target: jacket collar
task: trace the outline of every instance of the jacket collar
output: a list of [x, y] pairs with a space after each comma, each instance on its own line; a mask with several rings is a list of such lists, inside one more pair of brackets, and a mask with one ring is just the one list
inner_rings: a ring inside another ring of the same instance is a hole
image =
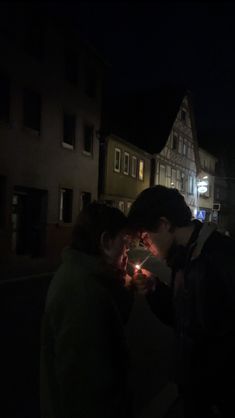
[[217, 226], [215, 223], [207, 222], [209, 223], [204, 223], [199, 232], [198, 236], [196, 240], [193, 244], [194, 247], [192, 252], [191, 255], [190, 259], [193, 260], [199, 257], [205, 244], [208, 239], [217, 228]]

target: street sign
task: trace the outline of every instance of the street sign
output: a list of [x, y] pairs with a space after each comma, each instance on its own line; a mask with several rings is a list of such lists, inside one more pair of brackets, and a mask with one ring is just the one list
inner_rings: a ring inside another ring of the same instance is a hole
[[199, 220], [204, 221], [206, 217], [206, 211], [204, 210], [199, 210], [198, 209], [196, 218]]

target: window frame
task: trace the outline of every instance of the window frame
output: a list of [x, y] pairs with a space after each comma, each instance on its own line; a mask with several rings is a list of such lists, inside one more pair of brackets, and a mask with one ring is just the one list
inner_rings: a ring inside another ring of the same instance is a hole
[[[65, 186], [60, 186], [59, 189], [59, 222], [63, 224], [71, 224], [73, 221], [73, 203], [74, 193], [72, 188], [64, 187]], [[71, 192], [71, 206], [69, 212], [70, 212], [69, 216], [69, 220], [65, 220], [64, 217], [64, 205], [62, 204], [63, 200], [63, 198], [61, 198], [67, 191]]]
[[[114, 172], [119, 173], [120, 173], [121, 169], [121, 149], [117, 147], [115, 147], [114, 152], [114, 166], [113, 168]], [[117, 162], [116, 155], [119, 154], [119, 162], [118, 166], [120, 167], [116, 168], [116, 160]]]
[[[130, 154], [128, 152], [124, 151], [123, 160], [123, 172], [125, 175], [129, 175], [130, 169]], [[128, 163], [127, 166], [128, 166], [126, 171], [125, 168], [126, 157], [128, 157], [127, 159]]]
[[[90, 124], [85, 122], [83, 126], [83, 149], [82, 151], [84, 155], [91, 156], [93, 155], [94, 141], [94, 125]], [[91, 151], [89, 151], [85, 150], [85, 139], [86, 129], [88, 128], [92, 130], [92, 136], [91, 147]]]
[[[65, 148], [72, 150], [74, 150], [75, 146], [76, 136], [76, 115], [75, 113], [71, 113], [64, 111], [63, 114], [63, 135], [62, 146]], [[71, 144], [65, 140], [65, 117], [74, 117], [74, 133], [73, 144]]]
[[[131, 161], [131, 176], [134, 178], [138, 177], [137, 176], [137, 158], [136, 156], [132, 156]], [[133, 170], [134, 166], [133, 161], [135, 161], [135, 173]]]

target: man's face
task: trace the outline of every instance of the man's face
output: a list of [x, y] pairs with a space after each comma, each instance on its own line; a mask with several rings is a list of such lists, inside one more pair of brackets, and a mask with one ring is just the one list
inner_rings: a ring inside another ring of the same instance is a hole
[[141, 239], [147, 249], [155, 256], [162, 260], [166, 259], [169, 251], [173, 243], [174, 237], [173, 233], [170, 229], [170, 225], [168, 222], [162, 221], [164, 222], [161, 222], [157, 230], [153, 232], [154, 231], [146, 231], [142, 232], [141, 237]]

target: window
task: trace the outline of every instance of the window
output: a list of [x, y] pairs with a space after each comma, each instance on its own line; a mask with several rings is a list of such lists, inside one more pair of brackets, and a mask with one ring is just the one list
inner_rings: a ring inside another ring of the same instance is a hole
[[181, 110], [181, 121], [185, 122], [186, 120], [186, 111], [185, 110]]
[[115, 148], [114, 164], [114, 171], [116, 172], [120, 172], [121, 160], [121, 150], [119, 148]]
[[178, 144], [178, 137], [176, 133], [173, 133], [172, 142], [172, 148], [173, 150], [177, 150]]
[[166, 187], [171, 187], [171, 167], [169, 166], [167, 166], [166, 175]]
[[176, 188], [176, 170], [174, 169], [172, 169], [171, 176], [171, 186], [172, 188]]
[[89, 192], [82, 192], [81, 195], [81, 209], [82, 209], [88, 206], [91, 202], [91, 193]]
[[124, 153], [124, 171], [123, 169], [124, 174], [128, 175], [129, 173], [129, 153], [125, 152]]
[[185, 174], [181, 172], [181, 191], [184, 192], [185, 190]]
[[119, 201], [118, 203], [118, 207], [123, 213], [124, 211], [125, 208], [124, 207], [124, 202], [123, 201]]
[[178, 151], [181, 155], [182, 153], [183, 145], [183, 141], [181, 137], [179, 139], [178, 147]]
[[6, 177], [4, 176], [0, 176], [0, 228], [2, 228], [5, 226], [6, 218], [6, 191], [7, 193], [6, 184]]
[[139, 160], [139, 180], [143, 181], [144, 177], [144, 162], [143, 160]]
[[127, 213], [128, 213], [131, 207], [132, 203], [131, 202], [127, 202]]
[[72, 149], [74, 148], [75, 142], [75, 135], [76, 123], [76, 119], [75, 115], [65, 113], [64, 115], [63, 128], [63, 145], [67, 146]]
[[10, 104], [10, 81], [6, 75], [0, 74], [0, 121], [9, 122]]
[[187, 153], [187, 146], [185, 142], [183, 144], [183, 155], [186, 155]]
[[93, 134], [94, 128], [93, 126], [85, 125], [84, 130], [84, 151], [89, 154], [92, 154], [93, 150]]
[[164, 165], [160, 164], [159, 179], [159, 184], [165, 186], [166, 182], [166, 167]]
[[71, 84], [75, 84], [77, 83], [78, 63], [78, 58], [77, 53], [70, 49], [66, 49], [64, 57], [65, 75], [66, 80], [70, 82]]
[[61, 222], [68, 223], [72, 222], [72, 211], [73, 195], [73, 191], [72, 189], [62, 188], [60, 190], [60, 208], [59, 219]]
[[188, 192], [189, 194], [193, 194], [194, 190], [193, 189], [194, 186], [193, 181], [193, 177], [191, 176], [189, 176], [189, 183]]
[[25, 88], [24, 93], [24, 126], [25, 126], [34, 130], [40, 132], [41, 114], [41, 99], [39, 94], [35, 92]]
[[136, 177], [137, 167], [137, 158], [134, 156], [132, 156], [132, 160], [131, 173], [132, 177], [136, 178], [134, 177]]

